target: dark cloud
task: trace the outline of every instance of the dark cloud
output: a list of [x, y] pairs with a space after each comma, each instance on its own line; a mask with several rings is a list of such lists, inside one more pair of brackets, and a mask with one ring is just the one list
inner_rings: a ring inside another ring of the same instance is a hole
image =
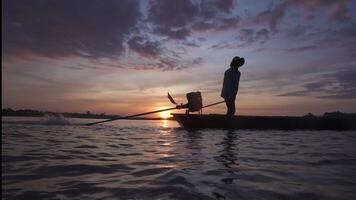
[[[167, 35], [171, 38], [182, 39], [189, 35], [192, 30], [186, 24], [194, 21], [199, 10], [199, 5], [187, 0], [177, 1], [150, 1], [148, 7], [149, 15], [146, 20], [140, 11], [139, 1], [133, 0], [111, 0], [105, 1], [97, 0], [89, 1], [81, 0], [75, 1], [37, 0], [33, 2], [23, 1], [12, 1], [8, 0], [3, 2], [3, 24], [2, 39], [4, 43], [3, 54], [6, 60], [10, 62], [25, 58], [37, 60], [47, 57], [54, 59], [68, 58], [74, 56], [88, 59], [91, 64], [82, 68], [89, 68], [95, 65], [102, 67], [110, 67], [143, 70], [179, 70], [197, 65], [199, 59], [190, 61], [179, 57], [174, 50], [168, 50], [164, 44], [165, 40], [156, 36]], [[119, 61], [126, 50], [137, 53], [138, 63], [133, 63], [124, 63]], [[214, 4], [217, 9], [229, 11], [226, 5], [230, 5], [229, 1]], [[198, 46], [195, 42], [186, 40], [179, 45], [187, 46]], [[78, 71], [82, 67], [72, 67]], [[156, 25], [152, 32], [152, 24]], [[145, 63], [138, 62], [143, 59]]]
[[217, 1], [213, 1], [213, 2], [219, 10], [226, 12], [227, 12], [231, 11], [234, 7], [236, 3], [236, 0], [221, 0]]
[[329, 85], [329, 82], [311, 82], [313, 83], [308, 83], [303, 86], [309, 91], [313, 91], [314, 92], [322, 90], [323, 88]]
[[328, 99], [336, 98], [341, 99], [356, 98], [356, 69], [352, 69], [348, 70], [341, 71], [325, 74], [314, 78], [318, 80], [312, 82], [303, 84], [302, 87], [304, 88], [303, 90], [293, 91], [278, 95], [279, 96], [311, 96], [309, 95], [315, 96], [315, 95], [319, 98], [330, 98]]
[[219, 31], [229, 29], [235, 27], [240, 19], [238, 16], [232, 16], [231, 12], [237, 2], [234, 0], [212, 1], [199, 0], [201, 1], [184, 0], [176, 1], [152, 0], [150, 2], [148, 20], [153, 25], [155, 33], [174, 39], [184, 39], [192, 33], [192, 30], [197, 31], [217, 30]]
[[240, 33], [239, 31], [240, 35], [238, 37], [241, 42], [250, 44], [250, 43], [254, 42], [254, 33], [255, 33], [254, 29], [242, 29], [241, 31], [240, 29]]
[[300, 96], [306, 96], [311, 93], [309, 93], [309, 92], [305, 90], [300, 90], [302, 91], [297, 91], [289, 92], [278, 95], [277, 96], [286, 97], [293, 96], [291, 97]]
[[145, 57], [154, 57], [152, 58], [158, 57], [161, 53], [161, 44], [157, 41], [150, 41], [140, 36], [135, 36], [131, 38], [130, 39], [128, 42], [130, 49], [136, 52], [142, 56]]
[[156, 27], [155, 29], [155, 33], [165, 36], [167, 36], [171, 39], [175, 39], [182, 40], [184, 39], [191, 34], [191, 30], [185, 27], [176, 28], [166, 27], [162, 26], [164, 27]]
[[227, 17], [217, 18], [213, 20], [207, 21], [199, 21], [195, 22], [192, 26], [192, 29], [195, 31], [207, 31], [211, 30], [222, 31], [230, 29], [236, 27], [239, 21], [240, 21], [240, 17], [236, 16], [237, 17]]
[[329, 95], [325, 95], [319, 96], [319, 98], [328, 99], [356, 99], [356, 89], [354, 88], [346, 90], [343, 91], [340, 91], [336, 93]]
[[299, 52], [305, 52], [303, 51], [313, 50], [317, 48], [317, 46], [315, 45], [308, 45], [304, 46], [301, 46], [287, 49], [286, 51], [294, 53]]
[[171, 1], [159, 0], [150, 1], [149, 16], [150, 20], [151, 20], [156, 24], [161, 26], [168, 27], [177, 28], [185, 26], [187, 23], [192, 21], [198, 11], [198, 7], [189, 0]]
[[156, 64], [160, 69], [164, 71], [175, 70], [181, 70], [193, 67], [199, 65], [203, 62], [203, 59], [199, 57], [200, 58], [196, 58], [191, 61], [185, 62], [183, 62], [177, 59], [170, 57], [165, 57], [160, 59], [160, 60], [161, 61]]
[[116, 57], [122, 53], [124, 49], [123, 44], [125, 37], [136, 24], [140, 17], [139, 6], [137, 1], [133, 0], [122, 0], [118, 1], [110, 0], [106, 1], [96, 0], [89, 1], [83, 0], [70, 1], [68, 0], [38, 0], [29, 2], [25, 0], [14, 1], [10, 0], [3, 1], [2, 38], [4, 45], [4, 53], [8, 56], [14, 56], [28, 53], [51, 57], [57, 57], [73, 55], [78, 55], [96, 58], [105, 57]]
[[337, 48], [345, 52], [344, 55], [349, 55], [352, 59], [356, 53], [356, 23], [349, 23], [347, 24], [342, 26], [335, 30], [334, 29], [330, 29], [313, 32], [307, 34], [306, 36], [310, 39], [321, 48], [331, 48], [335, 49]]
[[212, 49], [218, 49], [231, 48], [232, 47], [231, 43], [225, 42], [221, 42], [216, 44], [215, 44], [210, 47]]
[[286, 37], [289, 38], [296, 38], [302, 36], [304, 36], [306, 33], [309, 28], [310, 30], [310, 27], [298, 24], [298, 25], [286, 29]]
[[346, 2], [347, 4], [348, 0], [341, 0], [337, 1], [333, 0], [288, 0], [280, 3], [271, 9], [263, 11], [254, 16], [252, 20], [258, 24], [265, 24], [269, 25], [269, 26], [272, 31], [276, 31], [279, 23], [283, 20], [286, 15], [287, 10], [291, 7], [295, 7], [303, 9], [306, 14], [306, 19], [310, 19], [313, 18], [312, 13], [321, 8], [326, 10], [328, 17], [330, 21], [350, 21], [351, 19], [350, 15], [348, 12]]
[[171, 1], [159, 0], [150, 1], [149, 14], [149, 21], [155, 25], [155, 29], [157, 33], [177, 39], [182, 39], [189, 35], [190, 31], [185, 26], [192, 21], [195, 17], [198, 11], [198, 7], [189, 0]]
[[283, 18], [285, 14], [285, 10], [288, 5], [286, 2], [285, 2], [278, 5], [273, 9], [264, 11], [258, 14], [254, 17], [253, 18], [254, 23], [261, 24], [268, 24], [270, 28], [272, 31], [276, 31], [276, 28], [279, 21]]
[[260, 41], [258, 42], [264, 43], [270, 39], [270, 32], [266, 29], [260, 29], [256, 34], [255, 40]]
[[192, 62], [193, 65], [199, 65], [203, 62], [203, 58], [199, 57], [199, 58], [194, 59]]
[[256, 31], [255, 29], [251, 28], [243, 28], [245, 29], [240, 29], [238, 32], [238, 36], [235, 37], [235, 40], [227, 41], [220, 42], [211, 46], [210, 48], [215, 49], [222, 49], [246, 47], [255, 44], [262, 44], [266, 42], [270, 39], [270, 31], [264, 28], [260, 29]]
[[193, 47], [201, 47], [196, 43], [198, 42], [192, 41], [183, 41], [183, 45]]
[[207, 39], [203, 37], [199, 37], [198, 39], [197, 37], [198, 41], [203, 42], [207, 40]]
[[309, 12], [309, 15], [317, 9], [320, 8], [324, 8], [327, 10], [329, 19], [331, 21], [347, 21], [351, 20], [351, 18], [346, 7], [347, 7], [346, 3], [350, 1], [348, 0], [337, 0], [339, 1], [331, 0], [289, 0], [288, 4], [298, 6], [304, 9], [305, 11]]
[[356, 51], [356, 23], [351, 23], [346, 26], [344, 26], [336, 30], [329, 30], [315, 36], [320, 44], [324, 44], [324, 46], [337, 47], [351, 47], [350, 50], [354, 52]]
[[91, 64], [95, 66], [107, 67], [114, 68], [122, 69], [145, 70], [156, 70], [163, 71], [182, 70], [198, 66], [203, 62], [203, 58], [199, 57], [194, 59], [188, 60], [184, 60], [180, 58], [175, 57], [171, 56], [161, 55], [159, 57], [149, 60], [146, 62], [136, 62], [134, 61], [130, 63], [124, 63], [119, 61], [105, 60], [107, 61], [99, 60], [95, 60], [91, 61]]
[[239, 36], [235, 38], [241, 42], [236, 46], [241, 47], [245, 47], [251, 45], [256, 42], [260, 43], [260, 44], [264, 43], [270, 39], [270, 33], [266, 28], [265, 30], [264, 28], [257, 31], [256, 31], [253, 29], [241, 29], [239, 32]]

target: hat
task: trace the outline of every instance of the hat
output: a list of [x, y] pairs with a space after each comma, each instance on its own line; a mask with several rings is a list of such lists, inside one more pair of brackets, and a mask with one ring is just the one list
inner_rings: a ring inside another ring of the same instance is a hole
[[240, 67], [245, 63], [245, 59], [242, 57], [240, 58], [239, 56], [235, 56], [232, 60], [230, 66], [232, 67], [237, 66], [235, 67]]

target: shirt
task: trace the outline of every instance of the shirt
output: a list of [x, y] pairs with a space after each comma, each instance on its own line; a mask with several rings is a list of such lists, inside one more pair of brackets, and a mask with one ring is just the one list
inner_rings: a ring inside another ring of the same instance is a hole
[[223, 86], [222, 88], [221, 97], [225, 98], [226, 99], [235, 99], [236, 96], [238, 91], [240, 76], [241, 74], [239, 70], [235, 70], [231, 68], [229, 68], [229, 69], [225, 71], [224, 78]]

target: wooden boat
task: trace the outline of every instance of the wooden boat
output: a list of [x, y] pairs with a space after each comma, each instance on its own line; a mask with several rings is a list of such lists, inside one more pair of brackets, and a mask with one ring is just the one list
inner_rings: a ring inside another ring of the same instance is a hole
[[174, 119], [180, 124], [180, 126], [186, 129], [203, 129], [207, 128], [214, 129], [257, 129], [264, 130], [268, 129], [285, 130], [296, 130], [300, 129], [317, 130], [356, 130], [356, 121], [355, 117], [296, 117], [274, 116], [237, 116], [229, 117], [225, 115], [211, 114], [207, 115], [195, 114], [172, 114]]

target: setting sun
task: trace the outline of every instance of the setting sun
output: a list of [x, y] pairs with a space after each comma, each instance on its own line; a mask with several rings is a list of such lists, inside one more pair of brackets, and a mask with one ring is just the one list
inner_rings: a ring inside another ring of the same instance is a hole
[[166, 119], [170, 117], [171, 117], [170, 112], [169, 111], [165, 111], [160, 113], [160, 117]]

